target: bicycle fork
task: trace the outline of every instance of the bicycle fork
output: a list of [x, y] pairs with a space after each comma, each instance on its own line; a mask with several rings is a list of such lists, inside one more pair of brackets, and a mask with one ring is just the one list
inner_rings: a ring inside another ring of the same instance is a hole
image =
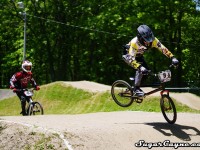
[[163, 90], [160, 92], [161, 96], [163, 96], [165, 92], [166, 93], [168, 97], [169, 95], [169, 91], [167, 90]]
[[[164, 110], [167, 111], [172, 109], [170, 101], [167, 99], [166, 101], [165, 99], [164, 106]], [[166, 95], [164, 94], [165, 92], [168, 98], [169, 96], [169, 91], [167, 90], [163, 90], [159, 93], [161, 94], [161, 98], [162, 98], [166, 97], [162, 95]], [[163, 100], [164, 102], [164, 99]]]

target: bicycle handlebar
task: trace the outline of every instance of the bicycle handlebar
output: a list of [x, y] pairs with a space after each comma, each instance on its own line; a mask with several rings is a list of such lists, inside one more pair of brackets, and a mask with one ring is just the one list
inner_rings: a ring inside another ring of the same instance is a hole
[[[148, 70], [147, 74], [143, 74], [146, 75], [158, 76], [158, 73], [154, 73], [150, 71], [152, 70]], [[173, 64], [172, 64], [168, 67], [170, 68], [174, 67], [175, 68], [179, 67]]]
[[[15, 89], [15, 92], [20, 92], [28, 90], [28, 88], [23, 88], [25, 89]], [[33, 91], [37, 89], [34, 88], [32, 88], [29, 90], [33, 92]]]

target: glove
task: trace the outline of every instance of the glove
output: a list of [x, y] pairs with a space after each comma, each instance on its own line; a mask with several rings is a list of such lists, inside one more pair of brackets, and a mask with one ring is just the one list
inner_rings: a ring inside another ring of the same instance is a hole
[[178, 66], [179, 62], [175, 57], [172, 57], [172, 65], [177, 66]]
[[143, 75], [147, 75], [148, 74], [148, 70], [144, 67], [143, 66], [139, 66], [139, 70]]
[[35, 88], [36, 91], [40, 90], [40, 88], [41, 87], [37, 86]]
[[14, 89], [16, 87], [10, 86], [10, 89]]
[[13, 93], [16, 93], [18, 90], [15, 88], [13, 88]]
[[17, 92], [17, 90], [14, 86], [10, 86], [10, 89], [14, 90], [13, 91], [13, 93]]

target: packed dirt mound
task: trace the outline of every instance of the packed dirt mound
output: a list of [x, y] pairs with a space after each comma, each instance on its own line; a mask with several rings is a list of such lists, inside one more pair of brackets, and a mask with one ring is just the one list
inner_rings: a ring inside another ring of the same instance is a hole
[[[111, 87], [112, 86], [102, 84], [89, 81], [76, 81], [72, 82], [64, 82], [64, 83], [80, 89], [86, 90], [92, 92], [101, 92], [110, 91]], [[170, 96], [176, 100], [177, 101], [193, 109], [200, 110], [200, 97], [197, 96], [193, 94], [189, 93], [176, 93], [170, 92]], [[147, 92], [153, 90], [153, 88], [149, 87], [148, 87], [141, 88], [145, 91], [143, 92]], [[160, 96], [160, 92], [158, 92], [151, 95], [152, 96]]]
[[[48, 131], [48, 130], [43, 128], [34, 126], [30, 124], [25, 124], [18, 122], [19, 123], [13, 122], [14, 118], [12, 121], [4, 121], [0, 120], [0, 135], [1, 133], [0, 140], [0, 149], [5, 150], [11, 150], [34, 149], [53, 149], [57, 150], [60, 149], [64, 149], [67, 147], [66, 146], [63, 140], [58, 133], [52, 131]], [[22, 120], [24, 119], [23, 117]]]
[[188, 107], [198, 110], [200, 110], [200, 97], [197, 96], [191, 93], [170, 93], [170, 96], [181, 103], [188, 106]]
[[110, 91], [111, 87], [111, 86], [98, 83], [89, 81], [67, 81], [69, 82], [65, 82], [63, 83], [68, 84], [76, 88], [86, 90], [92, 92], [101, 92]]
[[[77, 88], [85, 90], [92, 92], [102, 92], [109, 91], [111, 90], [111, 86], [109, 85], [102, 84], [94, 82], [88, 81], [68, 81], [63, 83], [67, 84], [65, 85], [70, 85], [76, 88]], [[174, 93], [170, 92], [170, 96], [179, 102], [193, 109], [200, 110], [200, 97], [197, 96], [191, 93]], [[17, 95], [11, 91], [13, 90], [5, 89], [0, 89], [0, 100], [13, 96]], [[153, 89], [154, 88], [148, 87], [142, 88], [145, 91], [143, 92], [147, 92]], [[158, 91], [157, 93], [150, 95], [153, 96], [160, 96], [160, 94]]]

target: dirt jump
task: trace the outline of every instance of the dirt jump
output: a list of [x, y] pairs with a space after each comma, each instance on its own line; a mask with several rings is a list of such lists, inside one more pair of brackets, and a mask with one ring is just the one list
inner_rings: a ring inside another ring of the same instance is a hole
[[[66, 149], [73, 150], [114, 150], [157, 149], [167, 150], [174, 149], [179, 149], [184, 150], [193, 149], [195, 150], [200, 148], [200, 114], [188, 113], [178, 113], [178, 115], [176, 123], [172, 125], [166, 122], [161, 113], [150, 112], [130, 111], [120, 111], [118, 112], [104, 112], [75, 115], [54, 115], [32, 116], [8, 116], [0, 117], [0, 149], [29, 149], [39, 149], [42, 142], [38, 143], [38, 138], [42, 139], [40, 135], [49, 137], [47, 142], [46, 149], [53, 149], [62, 150]], [[102, 92], [110, 89], [110, 86], [100, 84], [86, 81], [80, 81], [78, 82], [66, 82], [66, 83], [78, 88], [80, 88], [94, 92]], [[190, 107], [195, 107], [196, 109], [200, 109], [199, 104], [200, 102], [199, 97], [187, 93], [181, 96], [182, 93], [170, 93], [176, 100], [176, 96]], [[33, 148], [30, 146], [35, 142], [37, 146]]]

